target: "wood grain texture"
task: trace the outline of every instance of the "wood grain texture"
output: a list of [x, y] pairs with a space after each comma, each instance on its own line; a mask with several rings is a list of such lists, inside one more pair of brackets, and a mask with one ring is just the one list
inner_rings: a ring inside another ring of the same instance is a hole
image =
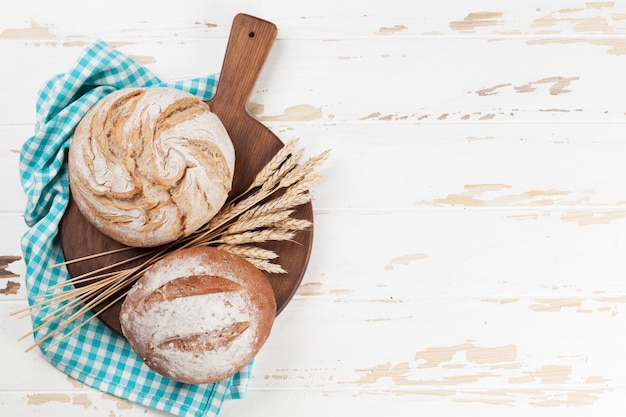
[[[283, 141], [297, 138], [310, 156], [332, 148], [331, 158], [320, 171], [326, 179], [313, 190], [315, 237], [308, 269], [294, 298], [277, 319], [270, 338], [256, 360], [247, 399], [225, 403], [221, 415], [300, 416], [391, 415], [519, 415], [556, 416], [621, 415], [626, 404], [624, 342], [626, 247], [626, 115], [624, 73], [626, 69], [626, 4], [612, 1], [536, 0], [504, 3], [498, 0], [355, 2], [262, 3], [244, 0], [216, 6], [197, 0], [183, 1], [175, 8], [124, 2], [125, 14], [116, 13], [117, 0], [106, 8], [71, 0], [66, 4], [92, 14], [92, 19], [74, 19], [54, 2], [29, 0], [0, 6], [0, 54], [15, 58], [0, 70], [0, 183], [7, 197], [0, 204], [0, 256], [19, 256], [23, 203], [17, 172], [19, 146], [33, 129], [36, 91], [47, 78], [71, 65], [82, 48], [94, 39], [105, 39], [165, 79], [185, 78], [220, 71], [233, 15], [243, 11], [275, 23], [279, 34], [247, 105], [249, 112]], [[25, 305], [24, 285], [16, 294], [0, 295], [0, 355], [5, 371], [17, 377], [0, 381], [0, 401], [11, 414], [63, 414], [68, 416], [161, 415], [71, 382], [36, 353], [25, 355], [16, 339], [28, 330], [29, 322], [8, 317], [8, 312]], [[23, 283], [23, 260], [8, 266], [17, 276], [6, 280]]]
[[[246, 192], [256, 175], [284, 144], [270, 129], [246, 112], [246, 105], [275, 39], [277, 30], [273, 23], [245, 14], [237, 14], [234, 18], [215, 97], [208, 101], [211, 111], [219, 117], [233, 142], [236, 158], [235, 170], [230, 199]], [[290, 241], [267, 242], [262, 246], [279, 254], [284, 274], [266, 274], [274, 290], [278, 315], [295, 293], [306, 271], [313, 241], [313, 225]], [[73, 260], [111, 251], [124, 246], [99, 231], [83, 217], [73, 200], [65, 212], [60, 227], [60, 236], [64, 255], [67, 260]], [[67, 265], [71, 277], [78, 277], [95, 270], [146, 254], [151, 250], [134, 248], [130, 251], [121, 252]], [[95, 305], [93, 309], [107, 325], [121, 335], [119, 316], [123, 293], [128, 290], [128, 285]], [[293, 217], [313, 222], [313, 208], [310, 202], [294, 209]], [[120, 270], [141, 265], [145, 258], [141, 258], [115, 269]]]

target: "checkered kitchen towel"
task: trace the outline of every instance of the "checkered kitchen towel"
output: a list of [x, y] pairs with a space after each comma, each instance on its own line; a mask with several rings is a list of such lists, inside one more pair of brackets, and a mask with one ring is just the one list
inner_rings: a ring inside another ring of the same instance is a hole
[[[126, 87], [166, 86], [185, 90], [206, 100], [214, 94], [216, 86], [216, 75], [173, 83], [164, 83], [147, 69], [102, 41], [98, 41], [85, 49], [72, 69], [49, 80], [40, 91], [36, 105], [37, 119], [34, 135], [24, 143], [20, 157], [20, 170], [22, 185], [27, 197], [25, 220], [30, 228], [22, 238], [22, 248], [26, 265], [26, 283], [29, 303], [34, 303], [36, 297], [47, 293], [50, 287], [67, 280], [69, 276], [65, 268], [49, 268], [51, 264], [63, 262], [63, 255], [57, 237], [58, 226], [69, 199], [66, 154], [74, 128], [89, 109], [107, 94]], [[92, 320], [60, 343], [47, 350], [58, 339], [54, 338], [42, 342], [41, 349], [46, 358], [57, 368], [78, 381], [102, 391], [146, 406], [166, 411], [179, 416], [214, 416], [218, 414], [224, 400], [244, 397], [247, 386], [251, 364], [230, 379], [210, 385], [191, 385], [175, 382], [163, 377], [149, 369], [130, 348], [126, 341], [97, 320]], [[33, 328], [37, 328], [42, 322], [45, 312], [33, 314]], [[39, 341], [52, 329], [43, 327], [34, 333], [35, 340]]]

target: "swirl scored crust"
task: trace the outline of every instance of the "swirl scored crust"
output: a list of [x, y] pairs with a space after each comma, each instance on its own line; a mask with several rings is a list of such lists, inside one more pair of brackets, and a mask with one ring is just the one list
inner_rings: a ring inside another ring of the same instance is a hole
[[95, 105], [84, 117], [75, 129], [69, 152], [69, 169], [70, 187], [73, 198], [84, 217], [104, 234], [126, 245], [141, 247], [157, 246], [188, 235], [210, 220], [224, 204], [231, 188], [234, 171], [235, 155], [233, 144], [220, 120], [202, 100], [186, 92], [171, 88], [155, 88], [127, 88], [111, 93]]
[[271, 285], [263, 273], [242, 258], [211, 247], [197, 247], [173, 252], [150, 267], [130, 290], [121, 308], [120, 319], [123, 333], [133, 349], [148, 366], [157, 372], [176, 381], [196, 384], [216, 382], [229, 377], [249, 363], [261, 348], [269, 336], [276, 313], [276, 303]]

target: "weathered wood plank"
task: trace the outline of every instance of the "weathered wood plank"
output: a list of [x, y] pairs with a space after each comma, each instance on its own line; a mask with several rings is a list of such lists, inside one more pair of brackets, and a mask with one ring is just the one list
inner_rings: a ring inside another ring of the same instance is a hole
[[[36, 90], [50, 77], [69, 68], [85, 45], [102, 38], [167, 80], [192, 77], [219, 71], [232, 17], [241, 10], [275, 22], [279, 29], [278, 39], [251, 98], [250, 111], [285, 141], [296, 137], [311, 156], [329, 148], [333, 154], [321, 171], [326, 179], [314, 189], [315, 239], [311, 261], [300, 290], [280, 317], [255, 364], [248, 399], [225, 404], [222, 415], [318, 416], [377, 415], [500, 415], [504, 413], [545, 416], [614, 415], [626, 405], [622, 331], [626, 314], [626, 292], [623, 284], [626, 244], [625, 84], [621, 81], [626, 70], [626, 6], [620, 2], [555, 0], [443, 2], [412, 1], [275, 3], [240, 1], [218, 6], [199, 0], [184, 0], [174, 8], [146, 2], [111, 2], [108, 7], [71, 0], [63, 3], [29, 0], [0, 5], [0, 55], [4, 57], [0, 80], [0, 186], [4, 193], [0, 209], [0, 349], [4, 378], [0, 380], [0, 402], [10, 415], [123, 416], [164, 415], [91, 390], [55, 370], [38, 352], [23, 353], [29, 342], [15, 340], [30, 330], [30, 320], [10, 317], [8, 313], [27, 305], [20, 240], [26, 228], [21, 215], [25, 204], [18, 175], [19, 148], [34, 130]], [[76, 19], [72, 8], [91, 18]]]
[[[277, 40], [251, 98], [250, 110], [263, 122], [281, 121], [293, 123], [325, 124], [398, 121], [403, 123], [448, 122], [574, 122], [585, 121], [626, 122], [623, 102], [626, 87], [618, 81], [626, 69], [626, 60], [601, 46], [575, 43], [572, 39], [535, 41], [513, 38], [494, 39], [472, 38], [397, 39], [379, 38], [366, 40], [349, 38], [332, 41], [312, 39]], [[37, 90], [51, 77], [70, 68], [81, 51], [80, 47], [55, 45], [25, 46], [21, 43], [0, 40], [0, 53], [4, 56], [21, 56], [0, 81], [5, 99], [0, 105], [0, 125], [34, 123]], [[124, 53], [137, 57], [164, 80], [175, 80], [219, 72], [226, 39], [193, 39], [183, 42], [142, 39], [137, 43], [118, 46]], [[27, 82], [14, 83], [24, 72], [29, 74]], [[586, 65], [573, 65], [583, 61]]]

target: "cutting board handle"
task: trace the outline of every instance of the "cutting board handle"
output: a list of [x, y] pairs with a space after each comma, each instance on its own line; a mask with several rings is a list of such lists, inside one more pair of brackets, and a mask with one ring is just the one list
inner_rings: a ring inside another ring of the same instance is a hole
[[241, 113], [246, 111], [247, 104], [259, 75], [272, 47], [277, 34], [277, 27], [272, 23], [256, 17], [245, 14], [237, 14], [233, 21], [215, 96], [208, 103], [213, 107], [220, 107], [220, 118], [241, 117]]

